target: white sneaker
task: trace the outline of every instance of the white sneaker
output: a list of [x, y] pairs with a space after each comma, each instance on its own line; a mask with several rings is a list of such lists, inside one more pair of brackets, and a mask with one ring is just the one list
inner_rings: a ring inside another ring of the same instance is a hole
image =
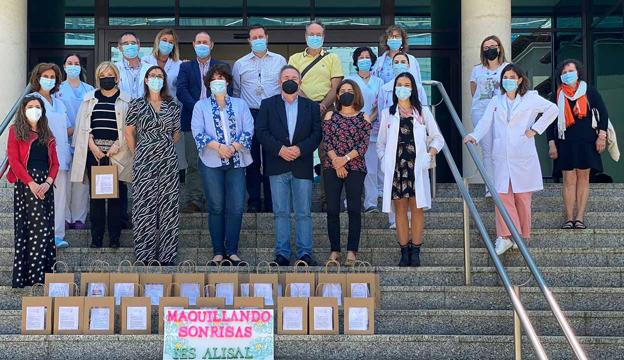
[[495, 244], [495, 248], [497, 255], [501, 255], [511, 248], [513, 247], [513, 242], [509, 239], [501, 237], [497, 237]]
[[396, 223], [392, 223], [389, 225], [389, 229], [396, 229]]

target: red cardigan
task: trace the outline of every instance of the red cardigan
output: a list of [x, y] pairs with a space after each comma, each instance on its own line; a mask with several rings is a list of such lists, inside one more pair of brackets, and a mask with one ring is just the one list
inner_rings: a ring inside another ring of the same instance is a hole
[[[34, 132], [30, 132], [30, 136], [28, 141], [21, 141], [16, 138], [13, 124], [9, 129], [7, 148], [9, 167], [7, 175], [7, 179], [10, 183], [14, 183], [18, 180], [27, 185], [34, 179], [28, 174], [27, 168], [28, 160], [32, 143], [38, 139], [38, 135]], [[54, 137], [48, 141], [48, 146], [49, 168], [48, 177], [55, 179], [58, 173], [59, 167], [59, 162], [57, 156]]]

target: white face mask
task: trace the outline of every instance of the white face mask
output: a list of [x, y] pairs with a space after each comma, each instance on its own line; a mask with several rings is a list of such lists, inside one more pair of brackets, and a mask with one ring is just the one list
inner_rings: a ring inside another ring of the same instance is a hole
[[25, 110], [25, 114], [28, 120], [32, 123], [37, 123], [41, 117], [42, 115], [42, 111], [40, 108], [32, 107], [34, 108], [29, 108]]

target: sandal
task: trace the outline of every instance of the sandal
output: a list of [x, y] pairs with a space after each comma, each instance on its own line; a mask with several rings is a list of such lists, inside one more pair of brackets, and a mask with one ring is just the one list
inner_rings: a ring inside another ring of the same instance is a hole
[[575, 222], [571, 221], [566, 221], [561, 227], [561, 229], [573, 229], [574, 227]]
[[587, 227], [583, 222], [579, 220], [575, 220], [574, 223], [574, 229], [587, 229]]

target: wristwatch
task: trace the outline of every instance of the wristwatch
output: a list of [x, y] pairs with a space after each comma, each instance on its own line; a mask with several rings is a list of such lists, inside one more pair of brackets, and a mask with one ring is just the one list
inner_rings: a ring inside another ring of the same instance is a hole
[[348, 163], [351, 159], [348, 155], [345, 155], [345, 157]]

